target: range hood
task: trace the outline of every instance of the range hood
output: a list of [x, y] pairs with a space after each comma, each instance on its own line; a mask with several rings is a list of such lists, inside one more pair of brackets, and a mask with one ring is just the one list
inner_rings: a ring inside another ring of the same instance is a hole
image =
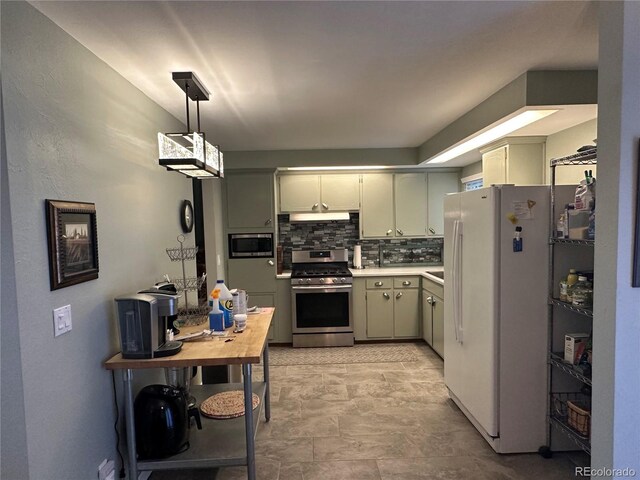
[[302, 213], [290, 214], [290, 223], [311, 222], [326, 222], [339, 220], [340, 221], [348, 221], [350, 217], [349, 216], [349, 212], [337, 212], [315, 213]]

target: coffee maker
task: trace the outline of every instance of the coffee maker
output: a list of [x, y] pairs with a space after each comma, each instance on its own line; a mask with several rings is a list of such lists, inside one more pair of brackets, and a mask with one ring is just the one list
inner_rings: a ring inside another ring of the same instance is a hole
[[152, 293], [142, 293], [118, 297], [115, 300], [118, 312], [122, 358], [131, 358], [144, 359], [170, 356], [178, 353], [182, 347], [182, 341], [167, 341], [166, 335], [168, 319], [176, 315], [177, 311], [177, 302], [178, 296], [167, 292], [154, 292]]

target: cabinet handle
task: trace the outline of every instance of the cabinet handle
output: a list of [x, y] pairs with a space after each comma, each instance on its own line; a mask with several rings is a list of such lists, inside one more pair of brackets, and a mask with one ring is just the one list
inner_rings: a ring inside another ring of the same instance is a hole
[[404, 286], [409, 286], [411, 285], [411, 281], [403, 281], [402, 284]]
[[265, 221], [265, 225], [270, 225], [272, 223], [272, 219], [270, 219], [272, 218], [268, 219]]
[[322, 205], [323, 208], [328, 210], [329, 208], [327, 204], [323, 202]]
[[319, 205], [320, 204], [316, 203], [312, 206], [312, 209], [317, 209]]
[[383, 282], [379, 281], [376, 281], [374, 285], [379, 287], [382, 286], [383, 286]]
[[389, 299], [390, 297], [388, 293], [386, 291], [385, 293], [384, 291], [383, 296], [385, 299]]
[[433, 303], [433, 297], [430, 296], [429, 298], [428, 296], [426, 300], [428, 304], [432, 305]]
[[430, 228], [428, 229], [430, 234], [435, 235], [436, 233], [435, 229], [432, 228], [432, 227], [428, 227]]
[[404, 293], [400, 292], [396, 295], [396, 299], [398, 299], [402, 297], [404, 295], [402, 294]]
[[270, 266], [273, 266], [274, 264], [273, 260], [269, 260], [268, 263]]
[[396, 230], [399, 235], [402, 236], [404, 235], [403, 231], [399, 229]]
[[388, 235], [388, 236], [392, 234], [393, 232], [393, 230], [389, 229], [388, 231], [387, 229], [386, 235]]

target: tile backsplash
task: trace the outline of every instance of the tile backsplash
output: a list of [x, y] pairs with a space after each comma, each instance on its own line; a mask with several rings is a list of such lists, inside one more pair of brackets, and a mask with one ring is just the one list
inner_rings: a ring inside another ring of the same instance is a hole
[[351, 213], [348, 221], [290, 223], [288, 214], [278, 214], [279, 243], [283, 246], [284, 269], [291, 269], [291, 251], [307, 249], [330, 249], [347, 248], [349, 255], [349, 265], [352, 266], [353, 247], [357, 244], [361, 245], [362, 255], [362, 263], [363, 267], [400, 265], [409, 264], [422, 264], [437, 265], [442, 263], [442, 254], [443, 238], [375, 239], [359, 240], [359, 213]]

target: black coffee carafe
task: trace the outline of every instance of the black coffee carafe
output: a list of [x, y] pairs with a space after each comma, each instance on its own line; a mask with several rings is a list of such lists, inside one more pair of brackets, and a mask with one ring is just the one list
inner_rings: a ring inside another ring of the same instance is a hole
[[136, 397], [134, 404], [134, 410], [138, 459], [159, 459], [174, 455], [189, 448], [189, 430], [191, 417], [195, 418], [198, 429], [202, 429], [199, 413], [196, 407], [189, 409], [187, 405], [187, 396], [183, 389], [165, 385], [150, 385], [143, 388]]

